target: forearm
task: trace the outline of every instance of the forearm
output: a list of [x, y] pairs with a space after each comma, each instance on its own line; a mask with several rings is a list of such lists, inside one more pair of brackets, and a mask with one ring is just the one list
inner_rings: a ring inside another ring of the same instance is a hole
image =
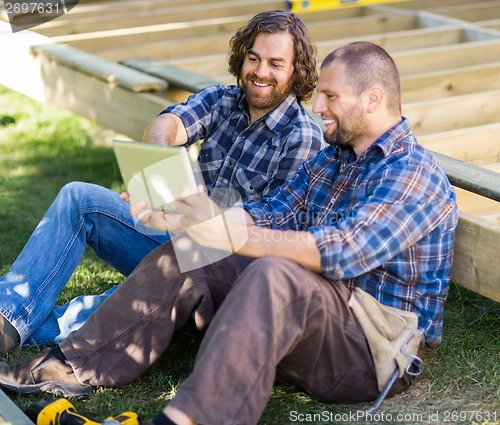
[[158, 116], [145, 128], [143, 135], [143, 141], [151, 143], [162, 144], [173, 146], [177, 146], [184, 145], [187, 141], [187, 133], [181, 119], [177, 115], [167, 113]]
[[315, 240], [309, 232], [303, 231], [284, 231], [258, 227], [259, 226], [251, 225], [246, 228], [247, 234], [247, 238], [246, 242], [237, 252], [239, 254], [254, 258], [258, 258], [268, 256], [273, 256], [292, 260], [315, 272], [321, 272], [321, 262], [320, 253], [317, 247]]

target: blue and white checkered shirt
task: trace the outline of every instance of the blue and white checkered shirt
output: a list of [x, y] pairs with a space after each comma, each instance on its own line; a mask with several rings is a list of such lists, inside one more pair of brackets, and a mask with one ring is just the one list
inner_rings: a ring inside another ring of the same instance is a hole
[[244, 206], [259, 225], [278, 229], [307, 230], [312, 233], [320, 250], [322, 273], [328, 278], [346, 285], [350, 288], [359, 287], [371, 294], [381, 303], [404, 310], [414, 311], [419, 316], [419, 328], [424, 333], [427, 345], [438, 345], [442, 339], [443, 305], [448, 292], [451, 273], [454, 233], [458, 218], [454, 190], [431, 154], [419, 145], [411, 134], [407, 120], [403, 120], [385, 134], [357, 158], [351, 148], [328, 147], [304, 163], [294, 178], [276, 191], [273, 196], [264, 198], [260, 202], [252, 201]]
[[323, 133], [320, 127], [301, 105], [293, 93], [276, 108], [254, 123], [249, 124], [248, 106], [241, 89], [236, 86], [227, 86], [219, 85], [206, 88], [188, 98], [187, 102], [169, 107], [164, 111], [178, 115], [185, 125], [188, 135], [188, 147], [199, 140], [203, 140], [198, 160], [208, 192], [217, 199], [217, 189], [235, 189], [241, 196], [242, 200], [257, 199], [272, 192], [276, 188], [293, 176], [301, 164], [324, 147]]

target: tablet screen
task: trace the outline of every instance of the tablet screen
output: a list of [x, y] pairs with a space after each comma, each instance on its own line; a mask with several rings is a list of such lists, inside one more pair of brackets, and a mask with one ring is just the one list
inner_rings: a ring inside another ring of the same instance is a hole
[[188, 195], [197, 191], [197, 184], [194, 174], [192, 164], [187, 151], [184, 147], [159, 145], [158, 144], [113, 140], [113, 147], [120, 171], [128, 192], [131, 206], [141, 200], [146, 201], [150, 207], [157, 210], [172, 211], [168, 205], [182, 194]]

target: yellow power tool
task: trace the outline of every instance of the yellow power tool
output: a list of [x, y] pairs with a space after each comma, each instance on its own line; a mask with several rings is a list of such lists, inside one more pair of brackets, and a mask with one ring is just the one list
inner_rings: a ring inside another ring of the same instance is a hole
[[76, 412], [74, 405], [66, 399], [61, 398], [51, 401], [44, 401], [32, 406], [26, 411], [26, 415], [37, 425], [139, 425], [138, 416], [132, 412], [125, 412], [115, 417], [109, 417], [101, 421], [97, 420]]

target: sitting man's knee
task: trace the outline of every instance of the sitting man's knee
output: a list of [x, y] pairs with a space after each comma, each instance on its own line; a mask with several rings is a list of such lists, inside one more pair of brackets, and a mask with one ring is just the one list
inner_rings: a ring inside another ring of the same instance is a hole
[[263, 257], [255, 260], [247, 267], [246, 271], [253, 274], [259, 274], [263, 276], [273, 276], [273, 277], [293, 274], [292, 270], [297, 267], [302, 267], [295, 262], [291, 260], [286, 259], [277, 257]]

